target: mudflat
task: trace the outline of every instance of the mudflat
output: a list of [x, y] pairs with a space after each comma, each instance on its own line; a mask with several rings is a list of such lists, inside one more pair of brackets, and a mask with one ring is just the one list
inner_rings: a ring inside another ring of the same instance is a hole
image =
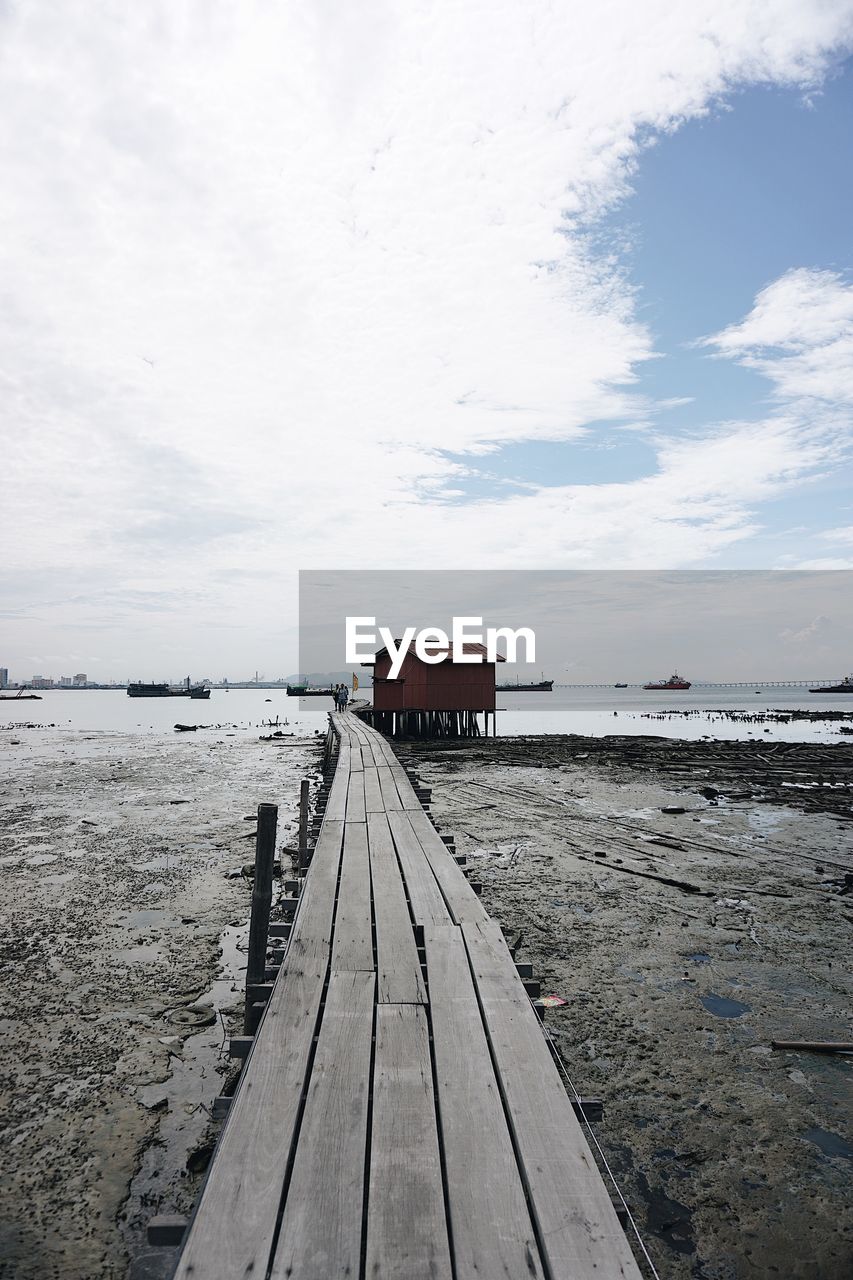
[[212, 1141], [208, 1111], [230, 1067], [225, 1052], [225, 1024], [241, 1003], [240, 971], [251, 885], [239, 870], [254, 857], [252, 816], [261, 801], [279, 804], [279, 845], [293, 844], [299, 778], [311, 773], [317, 752], [312, 740], [261, 743], [255, 735], [204, 732], [168, 735], [98, 734], [17, 726], [0, 733], [2, 769], [0, 875], [2, 990], [0, 1083], [5, 1152], [0, 1175], [0, 1275], [9, 1280], [125, 1280], [131, 1257], [142, 1275], [145, 1223], [154, 1213], [190, 1210]]
[[853, 747], [839, 745], [556, 737], [411, 744], [401, 748], [432, 792], [432, 812], [483, 887], [483, 903], [511, 935], [522, 934], [517, 959], [532, 962], [544, 995], [558, 994], [567, 1004], [547, 1010], [546, 1021], [578, 1093], [604, 1100], [604, 1122], [592, 1126], [665, 1280], [749, 1280], [775, 1277], [838, 1280], [851, 1275], [851, 1058], [772, 1049], [772, 1040], [851, 1040], [849, 959], [853, 901]]

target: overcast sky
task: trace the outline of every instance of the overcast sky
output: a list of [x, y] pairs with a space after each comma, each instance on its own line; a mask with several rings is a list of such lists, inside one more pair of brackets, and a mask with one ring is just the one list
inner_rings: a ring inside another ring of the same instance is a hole
[[[535, 634], [535, 662], [519, 641], [516, 666], [504, 668], [504, 677], [531, 679], [546, 675], [559, 683], [636, 682], [666, 678], [676, 670], [694, 682], [836, 678], [850, 667], [850, 638], [853, 633], [853, 571], [477, 571], [407, 571], [309, 571], [300, 578], [300, 669], [304, 672], [355, 669], [346, 656], [346, 617], [375, 617], [375, 624], [358, 624], [359, 635], [377, 634], [382, 625], [398, 639], [407, 627], [439, 626], [450, 635], [453, 617], [473, 616], [482, 622], [467, 624], [468, 633], [491, 627], [530, 628]], [[498, 642], [499, 653], [508, 653], [506, 639]]]
[[0, 235], [3, 492], [0, 538], [0, 661], [15, 677], [83, 671], [104, 678], [289, 672], [296, 668], [296, 571], [301, 568], [840, 568], [853, 566], [851, 188], [853, 0], [653, 0], [315, 3], [29, 0], [0, 8]]

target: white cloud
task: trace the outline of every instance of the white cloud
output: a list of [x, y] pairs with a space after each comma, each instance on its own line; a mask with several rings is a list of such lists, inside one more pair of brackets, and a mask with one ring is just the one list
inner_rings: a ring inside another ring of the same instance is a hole
[[849, 526], [822, 531], [818, 536], [822, 539], [838, 545], [849, 545], [853, 546], [853, 525]]
[[[753, 528], [752, 505], [833, 457], [835, 435], [784, 413], [776, 420], [718, 428], [689, 443], [661, 443], [658, 474], [628, 484], [550, 488], [461, 506], [449, 501], [461, 471], [444, 453], [480, 453], [517, 440], [574, 440], [603, 418], [635, 423], [652, 411], [633, 392], [638, 368], [655, 353], [619, 264], [595, 256], [585, 230], [627, 192], [645, 141], [700, 114], [729, 89], [752, 82], [814, 87], [853, 35], [853, 6], [846, 0], [656, 0], [588, 5], [469, 4], [233, 5], [214, 0], [89, 8], [36, 1], [3, 10], [0, 73], [1, 383], [5, 404], [3, 561], [20, 604], [43, 601], [58, 624], [138, 620], [137, 653], [168, 623], [225, 635], [235, 616], [262, 633], [255, 573], [287, 584], [295, 567], [322, 564], [692, 564], [721, 551]], [[849, 396], [836, 350], [847, 294], [837, 278], [809, 275], [828, 334], [820, 347], [784, 344], [781, 359], [756, 354], [767, 325], [716, 336], [717, 351], [763, 363], [783, 395]], [[131, 579], [156, 581], [168, 595], [155, 625], [148, 597], [125, 592]], [[180, 619], [180, 589], [191, 581], [193, 618]]]
[[798, 268], [791, 270], [761, 291], [750, 314], [742, 323], [734, 325], [705, 340], [705, 345], [717, 352], [761, 373], [772, 381], [778, 394], [788, 399], [805, 398], [836, 403], [853, 403], [853, 288], [836, 272]]

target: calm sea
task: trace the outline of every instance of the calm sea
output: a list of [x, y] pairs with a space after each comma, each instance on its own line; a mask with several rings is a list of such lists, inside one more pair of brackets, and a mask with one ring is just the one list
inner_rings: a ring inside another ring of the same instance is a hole
[[[779, 721], [763, 718], [771, 713], [795, 710], [853, 712], [853, 694], [815, 695], [802, 688], [755, 690], [724, 688], [662, 694], [635, 689], [585, 688], [556, 688], [550, 693], [498, 694], [498, 735], [576, 733], [600, 736], [607, 734], [650, 734], [679, 738], [763, 739], [768, 740], [853, 742], [839, 732], [841, 723], [853, 727], [853, 721]], [[124, 691], [78, 690], [47, 690], [39, 702], [0, 702], [0, 726], [21, 723], [95, 732], [172, 733], [175, 723], [205, 725], [230, 733], [258, 735], [269, 731], [262, 722], [277, 721], [282, 731], [303, 734], [325, 729], [331, 699], [300, 700], [288, 697], [283, 690], [213, 690], [208, 702], [185, 699], [130, 699]]]

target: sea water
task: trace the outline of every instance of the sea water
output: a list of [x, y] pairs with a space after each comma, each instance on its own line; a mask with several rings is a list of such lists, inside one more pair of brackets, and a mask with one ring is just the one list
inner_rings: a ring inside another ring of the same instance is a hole
[[[802, 687], [759, 690], [730, 687], [671, 692], [595, 687], [555, 687], [551, 693], [497, 693], [497, 729], [499, 737], [517, 734], [653, 735], [689, 739], [701, 738], [839, 742], [853, 742], [841, 732], [841, 726], [853, 727], [853, 720], [780, 722], [764, 716], [791, 710], [853, 713], [853, 694], [817, 695]], [[0, 701], [0, 728], [29, 724], [96, 733], [172, 733], [177, 723], [215, 729], [227, 734], [258, 736], [277, 731], [301, 737], [325, 731], [332, 698], [297, 699], [280, 689], [213, 689], [209, 701], [185, 698], [131, 699], [124, 690], [44, 690], [40, 701]], [[358, 691], [369, 701], [370, 689]]]

